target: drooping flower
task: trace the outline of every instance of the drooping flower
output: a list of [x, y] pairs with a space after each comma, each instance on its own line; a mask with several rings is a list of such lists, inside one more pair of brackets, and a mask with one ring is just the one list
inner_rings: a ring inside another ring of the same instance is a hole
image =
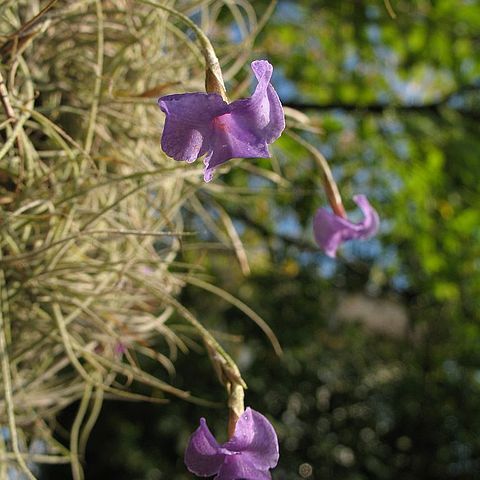
[[284, 111], [278, 96], [270, 82], [273, 70], [272, 64], [265, 60], [252, 61], [251, 67], [258, 81], [257, 87], [251, 97], [237, 100], [228, 104], [218, 94], [196, 93], [175, 94], [162, 97], [158, 100], [159, 107], [166, 115], [165, 125], [161, 142], [162, 148], [167, 155], [178, 161], [192, 162], [201, 156], [206, 154], [205, 160], [204, 179], [208, 183], [212, 178], [214, 169], [232, 158], [269, 158], [270, 154], [267, 145], [275, 141], [281, 134], [285, 127]]
[[263, 415], [248, 407], [237, 422], [234, 434], [229, 441], [220, 446], [210, 431], [203, 417], [200, 421], [200, 426], [191, 436], [185, 454], [185, 463], [189, 471], [200, 477], [206, 477], [216, 475], [214, 480], [272, 480], [269, 470], [277, 465], [279, 457], [278, 438], [271, 424]]
[[313, 224], [315, 240], [328, 256], [335, 258], [337, 250], [342, 243], [348, 240], [355, 239], [365, 239], [371, 237], [377, 232], [379, 225], [379, 216], [375, 210], [368, 201], [365, 195], [357, 195], [353, 197], [355, 202], [363, 212], [365, 218], [359, 223], [352, 223], [348, 219], [338, 216], [324, 208], [320, 208], [316, 213]]

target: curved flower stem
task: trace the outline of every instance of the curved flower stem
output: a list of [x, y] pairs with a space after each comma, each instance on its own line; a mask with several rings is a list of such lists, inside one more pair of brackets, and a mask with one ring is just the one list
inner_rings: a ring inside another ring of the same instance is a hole
[[227, 386], [227, 391], [229, 395], [228, 404], [229, 408], [228, 435], [228, 439], [234, 436], [236, 424], [245, 409], [244, 404], [244, 389], [240, 384], [236, 383], [228, 383]]
[[229, 379], [233, 379], [233, 383], [238, 383], [243, 389], [247, 387], [241, 375], [237, 365], [206, 328], [182, 305], [171, 298], [175, 307], [185, 320], [187, 320], [201, 335], [207, 347], [212, 349], [221, 357], [223, 374]]
[[218, 93], [224, 100], [228, 102], [228, 98], [227, 96], [222, 73], [218, 58], [212, 45], [209, 39], [201, 29], [189, 18], [177, 10], [157, 3], [149, 0], [139, 0], [140, 2], [165, 11], [173, 15], [179, 19], [195, 32], [201, 48], [206, 64], [206, 79], [205, 81], [206, 91], [210, 93]]
[[264, 319], [259, 316], [255, 311], [239, 299], [225, 290], [218, 287], [193, 276], [186, 277], [186, 279], [189, 283], [212, 293], [223, 299], [241, 311], [251, 319], [264, 332], [278, 357], [282, 356], [283, 351], [279, 341], [271, 328]]
[[196, 318], [191, 312], [167, 292], [155, 285], [146, 282], [145, 279], [132, 274], [127, 274], [131, 279], [142, 282], [146, 289], [172, 307], [176, 310], [178, 314], [182, 317], [198, 332], [205, 344], [222, 384], [226, 385], [226, 382], [235, 383], [239, 383], [245, 390], [247, 386], [241, 375], [237, 365], [233, 360], [208, 330]]
[[327, 197], [332, 209], [336, 215], [343, 218], [347, 218], [340, 194], [329, 165], [327, 161], [320, 151], [306, 141], [300, 136], [290, 130], [286, 134], [288, 135], [312, 154], [323, 175], [323, 181], [324, 187]]

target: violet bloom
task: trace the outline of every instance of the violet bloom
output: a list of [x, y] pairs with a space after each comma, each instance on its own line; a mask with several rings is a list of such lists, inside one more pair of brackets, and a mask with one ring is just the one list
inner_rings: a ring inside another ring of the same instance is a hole
[[320, 208], [315, 215], [313, 224], [315, 240], [328, 256], [334, 258], [336, 255], [336, 251], [343, 242], [352, 239], [365, 239], [371, 237], [377, 232], [379, 225], [379, 218], [377, 213], [368, 201], [365, 195], [356, 195], [353, 198], [364, 214], [364, 219], [359, 223], [355, 224], [344, 218], [336, 215], [324, 208]]
[[165, 125], [161, 142], [162, 148], [167, 155], [178, 161], [192, 162], [201, 156], [206, 154], [205, 160], [204, 179], [207, 183], [212, 179], [214, 169], [232, 158], [269, 158], [270, 154], [267, 146], [278, 138], [285, 127], [284, 112], [278, 96], [270, 82], [273, 70], [272, 66], [268, 61], [259, 60], [252, 63], [251, 67], [258, 81], [255, 91], [250, 98], [237, 100], [228, 105], [218, 94], [196, 93], [175, 94], [162, 97], [158, 100], [159, 107], [166, 115]]
[[215, 480], [271, 480], [269, 469], [276, 467], [279, 457], [279, 452], [277, 436], [272, 426], [264, 416], [248, 407], [237, 422], [234, 435], [229, 441], [221, 445], [216, 441], [209, 429], [204, 418], [200, 419], [200, 426], [191, 436], [185, 454], [185, 463], [189, 471], [200, 477], [207, 477], [215, 475]]
[[128, 350], [126, 344], [120, 341], [118, 341], [115, 343], [114, 350], [115, 355], [119, 357], [120, 359]]

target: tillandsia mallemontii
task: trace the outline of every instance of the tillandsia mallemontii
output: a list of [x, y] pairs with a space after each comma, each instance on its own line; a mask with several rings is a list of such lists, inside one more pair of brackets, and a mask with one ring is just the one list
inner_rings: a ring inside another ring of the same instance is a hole
[[337, 250], [342, 243], [348, 240], [355, 239], [365, 239], [371, 237], [377, 232], [379, 225], [379, 217], [376, 211], [370, 204], [365, 195], [357, 195], [353, 197], [355, 202], [363, 212], [364, 218], [360, 223], [353, 223], [346, 218], [337, 214], [331, 212], [324, 208], [320, 208], [316, 213], [313, 224], [315, 240], [328, 256], [335, 257]]
[[204, 181], [210, 181], [216, 168], [232, 158], [270, 158], [268, 146], [280, 136], [285, 127], [285, 119], [282, 105], [277, 94], [270, 82], [273, 70], [272, 64], [265, 60], [252, 61], [251, 67], [258, 81], [256, 88], [251, 97], [228, 103], [218, 93], [189, 93], [169, 95], [160, 98], [157, 103], [166, 115], [165, 125], [161, 142], [162, 148], [167, 155], [178, 161], [192, 162], [205, 154]]
[[185, 463], [189, 471], [200, 477], [215, 476], [215, 480], [270, 480], [271, 476], [269, 470], [277, 465], [279, 457], [278, 439], [273, 427], [263, 415], [248, 406], [238, 420], [233, 435], [225, 444], [219, 444], [210, 431], [204, 418], [201, 418], [199, 427], [191, 436], [185, 454]]

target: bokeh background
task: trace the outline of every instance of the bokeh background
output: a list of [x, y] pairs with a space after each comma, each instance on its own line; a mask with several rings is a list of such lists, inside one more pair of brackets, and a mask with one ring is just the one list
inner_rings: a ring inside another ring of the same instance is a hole
[[[346, 243], [336, 260], [328, 258], [313, 244], [312, 218], [317, 208], [326, 204], [319, 171], [309, 153], [286, 134], [272, 147], [273, 159], [247, 161], [252, 168], [232, 168], [216, 179], [223, 189], [198, 193], [204, 215], [188, 210], [184, 214], [186, 231], [193, 231], [209, 248], [181, 250], [179, 260], [202, 268], [204, 279], [243, 300], [271, 326], [285, 351], [279, 358], [260, 328], [239, 309], [200, 285], [187, 284], [179, 297], [234, 355], [248, 384], [247, 404], [267, 415], [277, 429], [281, 447], [280, 465], [273, 471], [273, 479], [412, 480], [474, 479], [480, 477], [480, 128], [480, 2], [476, 0], [417, 0], [281, 1], [257, 38], [248, 59], [267, 58], [275, 67], [273, 82], [285, 106], [296, 110], [303, 136], [327, 157], [352, 219], [360, 218], [351, 197], [359, 192], [367, 195], [382, 219], [380, 233], [369, 241]], [[226, 425], [226, 410], [175, 400], [165, 405], [112, 401], [105, 403], [86, 450], [85, 475], [87, 479], [149, 480], [193, 478], [183, 466], [183, 453], [188, 437], [203, 415], [221, 440]], [[200, 342], [190, 339], [187, 351], [178, 351], [170, 383], [213, 402], [223, 402], [225, 397]], [[220, 217], [227, 213], [244, 246], [251, 271], [247, 276], [207, 219]], [[224, 6], [209, 33], [219, 46], [241, 42], [243, 33]], [[69, 478], [68, 467], [45, 466], [40, 477], [45, 480]], [[57, 439], [71, 424], [78, 404], [72, 404], [58, 419]], [[232, 90], [251, 85], [247, 66], [226, 84]], [[167, 374], [156, 362], [143, 359], [142, 367], [160, 378]], [[214, 2], [204, 2], [188, 12], [196, 22]], [[259, 18], [266, 11], [270, 2], [259, 0], [251, 3]], [[160, 341], [156, 348], [168, 354], [168, 348]], [[171, 319], [182, 329], [181, 317]]]

